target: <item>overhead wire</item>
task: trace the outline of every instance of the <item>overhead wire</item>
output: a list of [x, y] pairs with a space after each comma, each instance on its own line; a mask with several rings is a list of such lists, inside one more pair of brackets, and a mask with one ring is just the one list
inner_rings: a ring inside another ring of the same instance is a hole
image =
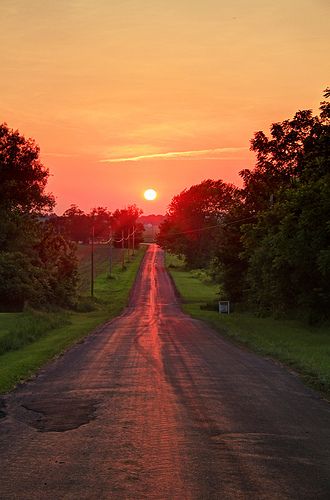
[[[189, 230], [181, 231], [173, 233], [169, 236], [178, 236], [176, 235], [195, 233], [209, 230], [210, 229], [218, 228], [222, 226], [227, 226], [241, 222], [250, 220], [255, 219], [255, 215], [243, 218], [232, 221], [220, 223], [204, 227], [191, 229]], [[127, 236], [120, 239], [114, 239], [112, 236], [106, 241], [99, 242], [102, 244], [106, 244], [115, 243], [119, 244], [126, 241], [130, 238], [137, 232], [137, 228], [134, 226], [133, 232], [129, 232]]]
[[208, 226], [184, 231], [177, 232], [175, 233], [171, 233], [170, 236], [174, 236], [178, 235], [204, 231], [215, 228], [218, 228], [222, 226], [226, 226], [245, 221], [255, 219], [255, 216], [249, 216], [251, 217], [247, 217], [233, 221], [229, 222], [220, 223], [213, 225]]
[[137, 228], [135, 226], [132, 231], [133, 232], [129, 232], [127, 236], [122, 238], [118, 240], [114, 239], [111, 235], [110, 238], [106, 241], [99, 242], [101, 243], [99, 244], [108, 244], [113, 242], [114, 243], [119, 243], [117, 244], [124, 242], [122, 241], [126, 241], [133, 236], [137, 232]]

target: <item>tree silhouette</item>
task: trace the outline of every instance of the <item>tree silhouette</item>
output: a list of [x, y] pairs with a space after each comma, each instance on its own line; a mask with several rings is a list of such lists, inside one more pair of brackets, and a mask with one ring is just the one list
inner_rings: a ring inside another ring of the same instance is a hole
[[48, 169], [44, 167], [39, 158], [39, 148], [33, 139], [27, 139], [18, 132], [11, 129], [4, 123], [0, 125], [0, 210], [40, 213], [49, 212], [54, 206], [54, 197], [44, 192], [49, 175]]

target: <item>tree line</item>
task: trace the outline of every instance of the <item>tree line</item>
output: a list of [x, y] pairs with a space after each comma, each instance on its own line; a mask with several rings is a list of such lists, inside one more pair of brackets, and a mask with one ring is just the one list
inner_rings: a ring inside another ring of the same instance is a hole
[[77, 300], [78, 265], [76, 253], [77, 243], [88, 243], [93, 236], [98, 241], [113, 241], [115, 246], [121, 246], [122, 235], [126, 247], [128, 241], [127, 236], [134, 230], [135, 242], [137, 246], [142, 240], [143, 225], [137, 221], [142, 212], [134, 205], [124, 209], [117, 209], [112, 213], [104, 207], [99, 207], [86, 214], [74, 204], [60, 216], [54, 214], [55, 201], [54, 196], [46, 191], [49, 170], [41, 163], [39, 156], [39, 148], [33, 139], [27, 139], [16, 130], [10, 129], [5, 123], [0, 125], [0, 311], [13, 311], [22, 310], [26, 304], [36, 308], [61, 307], [74, 307]]
[[97, 207], [86, 213], [73, 203], [61, 216], [51, 214], [49, 221], [56, 229], [60, 234], [64, 234], [69, 240], [82, 244], [88, 244], [93, 236], [96, 242], [112, 241], [115, 247], [122, 247], [122, 237], [124, 246], [127, 247], [129, 243], [128, 237], [134, 230], [135, 242], [138, 246], [143, 240], [144, 225], [138, 220], [143, 211], [135, 205], [131, 205], [123, 209], [117, 209], [112, 213], [105, 207]]
[[[330, 284], [330, 103], [325, 99], [320, 105], [320, 114], [314, 116], [311, 110], [298, 111], [293, 118], [271, 125], [269, 137], [262, 131], [257, 132], [251, 141], [251, 149], [256, 155], [256, 163], [253, 169], [245, 169], [239, 172], [244, 184], [242, 188], [217, 180], [206, 180], [185, 190], [173, 198], [168, 209], [165, 221], [161, 224], [158, 243], [171, 252], [184, 257], [188, 268], [206, 268], [209, 274], [220, 286], [221, 298], [246, 305], [259, 313], [286, 316], [305, 315], [311, 322], [329, 318]], [[327, 100], [330, 96], [330, 88], [323, 93]]]

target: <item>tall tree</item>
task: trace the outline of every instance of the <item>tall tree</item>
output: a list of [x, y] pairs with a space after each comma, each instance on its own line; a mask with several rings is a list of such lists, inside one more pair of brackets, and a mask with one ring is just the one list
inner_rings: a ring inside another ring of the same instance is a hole
[[16, 131], [10, 129], [3, 123], [0, 127], [0, 310], [21, 310], [27, 302], [35, 307], [53, 304], [68, 306], [73, 303], [76, 290], [77, 263], [73, 246], [57, 233], [56, 228], [48, 223], [46, 218], [41, 216], [50, 213], [54, 205], [54, 197], [46, 192], [46, 185], [49, 173], [39, 160], [39, 148], [32, 139], [26, 139]]
[[244, 182], [245, 203], [253, 214], [261, 210], [268, 209], [273, 202], [280, 189], [292, 186], [303, 174], [305, 163], [304, 159], [307, 151], [313, 147], [314, 142], [318, 140], [323, 119], [313, 115], [311, 110], [297, 111], [293, 118], [279, 123], [272, 124], [269, 137], [262, 131], [257, 132], [251, 142], [251, 150], [256, 153], [257, 160], [254, 169], [246, 169], [239, 172]]
[[[309, 124], [306, 128], [300, 120], [283, 122], [291, 129], [285, 128], [292, 144], [283, 145], [283, 135], [258, 145], [259, 152], [258, 163], [255, 170], [270, 173], [270, 164], [274, 167], [274, 206], [266, 206], [259, 212], [256, 223], [245, 228], [244, 242], [245, 250], [244, 255], [248, 262], [247, 280], [250, 299], [261, 312], [282, 313], [295, 310], [305, 311], [313, 321], [329, 315], [330, 287], [330, 204], [330, 104], [324, 101], [321, 105], [320, 117], [312, 117], [310, 112], [300, 112], [299, 116], [308, 117]], [[283, 177], [281, 182], [277, 182], [281, 172]], [[249, 191], [249, 182], [245, 186]], [[251, 179], [255, 175], [252, 170]], [[247, 195], [247, 203], [251, 205]]]
[[27, 139], [18, 132], [11, 129], [4, 123], [0, 125], [0, 210], [10, 211], [17, 210], [21, 212], [36, 213], [40, 213], [49, 212], [54, 206], [54, 197], [46, 193], [45, 190], [49, 174], [48, 169], [40, 162], [39, 155], [39, 148], [32, 139]]

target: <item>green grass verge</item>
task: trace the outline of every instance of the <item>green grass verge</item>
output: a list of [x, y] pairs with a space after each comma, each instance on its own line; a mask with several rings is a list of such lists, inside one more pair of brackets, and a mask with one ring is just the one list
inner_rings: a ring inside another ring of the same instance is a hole
[[[17, 314], [0, 313], [0, 348], [2, 339], [8, 339], [8, 334], [11, 333], [13, 345], [0, 356], [0, 393], [8, 392], [20, 382], [30, 377], [43, 365], [48, 361], [61, 353], [85, 336], [97, 326], [118, 315], [128, 303], [129, 295], [146, 248], [142, 246], [134, 258], [126, 264], [126, 268], [123, 272], [120, 265], [116, 264], [113, 269], [113, 278], [110, 280], [106, 272], [99, 274], [95, 281], [95, 301], [85, 297], [82, 308], [87, 312], [75, 312], [41, 313], [32, 311]], [[27, 342], [21, 339], [25, 336], [29, 338]], [[15, 330], [18, 324], [19, 329]]]
[[0, 356], [9, 351], [17, 350], [37, 340], [50, 330], [61, 327], [70, 323], [65, 312], [59, 313], [48, 313], [40, 311], [27, 311], [22, 313], [0, 313]]
[[328, 324], [317, 327], [310, 327], [299, 321], [257, 317], [250, 313], [241, 313], [235, 312], [229, 315], [221, 315], [216, 311], [204, 310], [200, 308], [207, 302], [211, 303], [218, 299], [217, 293], [220, 288], [199, 278], [198, 273], [185, 270], [183, 261], [172, 255], [166, 255], [166, 263], [169, 271], [183, 300], [182, 307], [186, 313], [198, 319], [203, 320], [224, 335], [242, 344], [246, 345], [260, 354], [269, 356], [293, 368], [299, 372], [307, 384], [319, 390], [328, 397], [330, 396], [330, 328]]

